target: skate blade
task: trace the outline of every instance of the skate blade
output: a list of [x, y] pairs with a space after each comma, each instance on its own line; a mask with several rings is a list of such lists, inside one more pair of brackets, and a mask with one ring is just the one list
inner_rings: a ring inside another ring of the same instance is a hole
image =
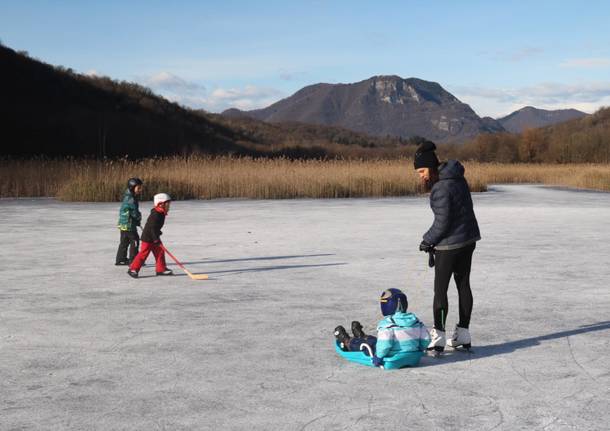
[[427, 354], [432, 357], [435, 358], [439, 358], [443, 356], [444, 350], [442, 347], [433, 347], [435, 348], [431, 348], [427, 349]]
[[454, 346], [448, 346], [450, 347], [455, 351], [456, 351], [473, 354], [475, 353], [470, 344], [468, 345], [461, 345], [453, 347]]

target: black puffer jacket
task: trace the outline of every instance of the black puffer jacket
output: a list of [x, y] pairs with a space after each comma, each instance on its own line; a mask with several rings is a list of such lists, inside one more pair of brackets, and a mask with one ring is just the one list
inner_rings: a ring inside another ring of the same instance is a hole
[[162, 234], [161, 228], [163, 227], [165, 219], [165, 213], [160, 212], [156, 209], [154, 207], [151, 211], [141, 235], [141, 241], [146, 242], [153, 243], [159, 241]]
[[468, 184], [464, 176], [464, 167], [459, 161], [451, 160], [439, 166], [439, 180], [432, 188], [430, 196], [430, 203], [434, 216], [434, 221], [431, 227], [424, 235], [424, 241], [435, 246], [436, 250], [449, 250], [463, 247], [481, 239], [478, 224], [473, 209], [473, 205]]

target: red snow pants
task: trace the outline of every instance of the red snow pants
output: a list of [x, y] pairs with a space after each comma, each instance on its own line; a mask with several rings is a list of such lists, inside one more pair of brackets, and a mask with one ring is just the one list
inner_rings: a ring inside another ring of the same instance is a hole
[[150, 253], [152, 251], [156, 261], [156, 272], [162, 272], [167, 269], [166, 264], [164, 251], [160, 244], [151, 243], [142, 241], [140, 246], [140, 250], [134, 259], [129, 268], [134, 271], [139, 271], [144, 264]]

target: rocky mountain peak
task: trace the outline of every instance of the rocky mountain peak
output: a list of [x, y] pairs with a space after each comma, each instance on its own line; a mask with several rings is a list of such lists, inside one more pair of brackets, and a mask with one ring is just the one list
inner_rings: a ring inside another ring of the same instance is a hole
[[303, 88], [291, 96], [266, 108], [246, 112], [226, 111], [222, 115], [233, 116], [248, 116], [265, 121], [276, 122], [292, 121], [337, 126], [374, 135], [383, 136], [387, 135], [404, 137], [421, 136], [440, 142], [460, 142], [482, 132], [504, 131], [503, 127], [492, 119], [482, 120], [467, 104], [463, 103], [437, 83], [414, 78], [402, 78], [396, 75], [378, 75], [359, 82], [347, 84], [316, 84]]
[[372, 78], [370, 83], [372, 91], [376, 94], [379, 101], [386, 103], [403, 105], [410, 102], [420, 103], [422, 99], [415, 86], [410, 84], [409, 82], [395, 75], [388, 76], [379, 76]]

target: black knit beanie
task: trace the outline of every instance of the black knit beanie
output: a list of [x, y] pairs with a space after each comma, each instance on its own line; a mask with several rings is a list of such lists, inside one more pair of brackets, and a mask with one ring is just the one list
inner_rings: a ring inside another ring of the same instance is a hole
[[436, 147], [434, 143], [430, 141], [424, 141], [417, 149], [414, 158], [414, 169], [425, 168], [435, 168], [439, 166], [439, 161], [434, 151], [435, 151]]

